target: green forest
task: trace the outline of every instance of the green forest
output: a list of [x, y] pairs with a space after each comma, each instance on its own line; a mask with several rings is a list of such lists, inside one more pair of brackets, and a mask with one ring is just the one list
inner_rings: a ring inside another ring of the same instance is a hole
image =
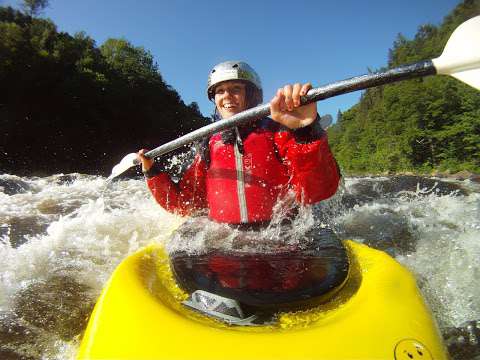
[[85, 33], [70, 34], [57, 31], [56, 25], [51, 20], [35, 17], [47, 1], [24, 1], [24, 12], [7, 7], [0, 7], [0, 121], [2, 130], [0, 134], [0, 171], [20, 175], [42, 175], [75, 172], [95, 174], [109, 174], [111, 169], [120, 159], [122, 155], [143, 148], [152, 148], [175, 138], [182, 134], [207, 124], [208, 120], [202, 116], [196, 103], [184, 104], [177, 92], [165, 82], [151, 54], [143, 48], [135, 46], [125, 39], [109, 39], [99, 46]]
[[[83, 31], [72, 35], [59, 31], [51, 20], [37, 17], [48, 0], [25, 0], [23, 11], [0, 6], [0, 122], [2, 127], [0, 146], [1, 171], [22, 175], [39, 175], [74, 172], [107, 175], [122, 155], [142, 148], [152, 148], [209, 123], [201, 114], [196, 103], [185, 104], [175, 90], [165, 82], [150, 52], [142, 47], [135, 46], [125, 39], [109, 39], [99, 46]], [[329, 140], [335, 156], [346, 174], [367, 174], [411, 172], [430, 173], [434, 171], [453, 172], [464, 170], [480, 173], [480, 93], [457, 80], [444, 76], [433, 76], [364, 90], [358, 104], [337, 116], [337, 122], [329, 130]], [[465, 0], [438, 26], [428, 24], [420, 26], [414, 39], [410, 40], [399, 34], [388, 53], [387, 65], [382, 70], [439, 56], [453, 30], [465, 20], [480, 14], [480, 0]]]
[[[349, 110], [338, 114], [336, 124], [329, 129], [329, 142], [342, 169], [348, 174], [367, 174], [413, 172], [419, 173], [468, 171], [480, 173], [480, 92], [452, 78], [445, 76], [433, 76], [369, 89], [362, 93], [361, 100]], [[388, 66], [383, 70], [440, 56], [449, 37], [455, 28], [468, 19], [480, 14], [480, 0], [465, 0], [438, 26], [427, 24], [419, 27], [414, 39], [410, 40], [399, 34], [388, 54]]]

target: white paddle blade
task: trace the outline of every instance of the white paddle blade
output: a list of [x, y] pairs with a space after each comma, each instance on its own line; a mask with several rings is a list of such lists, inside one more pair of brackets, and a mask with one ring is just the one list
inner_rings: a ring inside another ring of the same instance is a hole
[[474, 70], [469, 70], [452, 74], [452, 76], [465, 83], [479, 90], [480, 90], [480, 69], [472, 69]]
[[480, 16], [476, 16], [460, 25], [451, 35], [447, 43], [441, 56], [432, 60], [438, 74], [450, 75], [462, 81], [475, 88], [480, 89]]
[[333, 120], [332, 116], [329, 114], [325, 115], [320, 118], [320, 125], [323, 130], [325, 130], [332, 124]]
[[111, 175], [107, 178], [107, 182], [108, 181], [116, 177], [129, 169], [134, 166], [138, 165], [137, 154], [135, 153], [131, 153], [127, 155], [120, 161], [121, 162], [113, 167]]

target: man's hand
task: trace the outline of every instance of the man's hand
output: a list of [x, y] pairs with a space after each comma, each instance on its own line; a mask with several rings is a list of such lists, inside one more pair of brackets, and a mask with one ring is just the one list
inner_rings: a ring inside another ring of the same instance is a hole
[[302, 106], [300, 104], [300, 97], [306, 94], [312, 87], [311, 83], [302, 84], [297, 83], [293, 85], [289, 84], [278, 90], [274, 98], [270, 102], [271, 118], [275, 121], [291, 129], [301, 128], [309, 125], [314, 122], [317, 116], [317, 106], [315, 102]]
[[153, 166], [154, 162], [152, 159], [149, 159], [144, 156], [145, 152], [147, 152], [147, 150], [145, 149], [141, 149], [143, 150], [138, 151], [137, 156], [138, 154], [138, 158], [142, 165], [142, 170], [143, 172], [147, 172]]

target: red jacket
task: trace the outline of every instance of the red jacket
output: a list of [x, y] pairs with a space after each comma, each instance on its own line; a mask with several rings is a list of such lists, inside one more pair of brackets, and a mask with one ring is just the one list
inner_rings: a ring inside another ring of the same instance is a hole
[[271, 219], [273, 206], [289, 189], [294, 189], [298, 203], [312, 204], [330, 197], [336, 192], [340, 176], [336, 162], [329, 148], [326, 133], [318, 126], [311, 126], [293, 131], [282, 127], [269, 118], [265, 118], [248, 129], [244, 129], [225, 140], [227, 132], [212, 135], [203, 154], [197, 154], [194, 161], [177, 184], [172, 182], [168, 174], [154, 170], [147, 174], [147, 183], [158, 203], [167, 210], [187, 216], [200, 209], [208, 209], [210, 218], [215, 221], [235, 224], [267, 221]]

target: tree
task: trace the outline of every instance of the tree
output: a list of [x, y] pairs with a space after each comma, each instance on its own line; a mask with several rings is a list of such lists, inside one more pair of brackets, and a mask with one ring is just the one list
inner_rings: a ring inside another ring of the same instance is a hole
[[337, 113], [336, 119], [336, 123], [340, 123], [342, 121], [342, 117], [343, 115], [340, 109], [339, 109]]
[[[336, 157], [343, 168], [348, 171], [377, 173], [387, 171], [428, 171], [435, 169], [452, 171], [467, 170], [480, 172], [480, 93], [455, 79], [444, 77], [427, 77], [369, 89], [363, 93], [359, 103], [344, 113], [341, 119], [329, 131], [329, 140]], [[464, 0], [446, 17], [440, 27], [429, 24], [420, 26], [412, 41], [399, 33], [388, 54], [388, 66], [393, 67], [439, 56], [454, 29], [463, 22], [479, 14], [480, 0]]]
[[39, 15], [49, 4], [49, 0], [23, 0], [22, 7], [29, 16], [34, 17]]
[[158, 71], [158, 67], [154, 62], [152, 54], [142, 47], [135, 47], [128, 41], [124, 39], [114, 39], [110, 38], [100, 47], [101, 53], [109, 64], [115, 69], [119, 71], [133, 82], [136, 80], [142, 79], [154, 81], [155, 80], [162, 81], [160, 73]]
[[59, 31], [51, 20], [32, 17], [9, 7], [0, 7], [0, 122], [2, 129], [0, 136], [0, 154], [8, 154], [8, 158], [1, 160], [1, 171], [23, 175], [40, 175], [63, 172], [77, 172], [99, 174], [108, 174], [120, 155], [143, 147], [150, 148], [169, 141], [188, 131], [207, 124], [207, 120], [200, 114], [197, 104], [185, 105], [176, 91], [164, 82], [151, 54], [141, 47], [135, 47], [124, 39], [110, 39], [100, 48], [96, 47], [95, 41], [82, 32], [73, 35]]

